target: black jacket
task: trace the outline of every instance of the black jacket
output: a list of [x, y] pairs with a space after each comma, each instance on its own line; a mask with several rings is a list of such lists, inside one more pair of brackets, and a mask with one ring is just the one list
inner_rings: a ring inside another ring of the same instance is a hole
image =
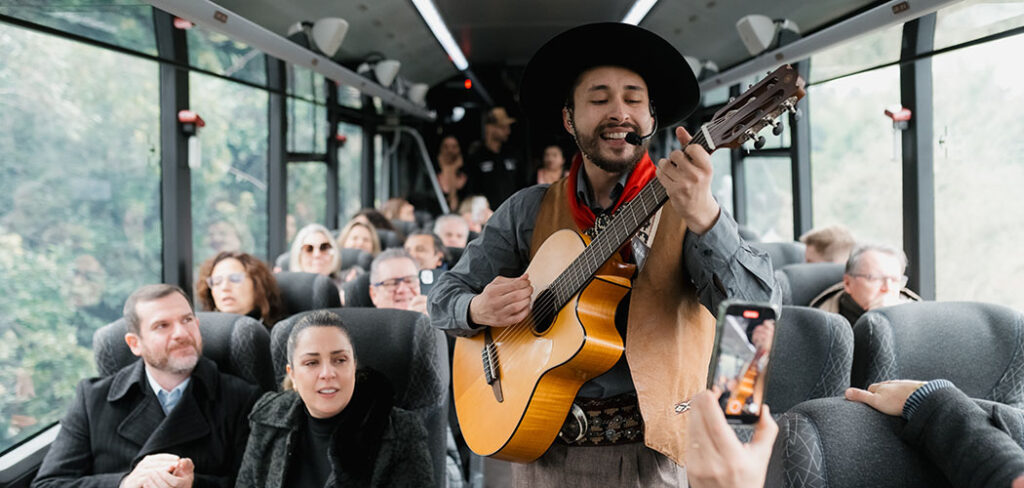
[[[356, 381], [353, 397], [343, 413], [348, 414], [331, 439], [328, 455], [332, 471], [324, 487], [430, 487], [434, 482], [431, 456], [426, 443], [427, 433], [420, 420], [414, 413], [392, 406], [390, 386], [381, 374], [361, 370]], [[251, 433], [237, 481], [237, 488], [283, 488], [290, 469], [302, 469], [302, 464], [291, 457], [306, 422], [305, 406], [296, 391], [266, 393], [255, 405], [250, 416]]]
[[922, 449], [933, 463], [940, 468], [953, 486], [962, 487], [1010, 487], [1013, 479], [1024, 474], [1024, 451], [1018, 442], [1024, 442], [1020, 435], [1024, 432], [1024, 411], [1007, 405], [989, 402], [975, 403], [957, 388], [942, 388], [927, 395], [902, 431], [901, 436], [908, 443]]
[[48, 451], [32, 487], [116, 487], [141, 459], [150, 454], [167, 453], [190, 458], [195, 466], [195, 487], [232, 487], [248, 435], [245, 417], [260, 394], [258, 388], [230, 375], [221, 374], [212, 360], [201, 358], [192, 374], [192, 379], [176, 407], [166, 417], [146, 377], [144, 365], [141, 359], [108, 377], [83, 380], [78, 386], [75, 400], [61, 423], [61, 430]]

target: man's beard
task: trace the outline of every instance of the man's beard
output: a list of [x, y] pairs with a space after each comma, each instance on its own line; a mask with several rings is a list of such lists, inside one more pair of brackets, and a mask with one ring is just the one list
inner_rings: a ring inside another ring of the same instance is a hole
[[194, 349], [195, 355], [180, 357], [172, 357], [169, 352], [157, 357], [149, 351], [145, 351], [144, 357], [146, 361], [152, 368], [169, 373], [178, 375], [191, 373], [197, 364], [202, 350], [194, 343], [186, 345]]
[[627, 151], [622, 156], [606, 158], [601, 155], [600, 148], [601, 133], [610, 127], [620, 127], [628, 133], [630, 128], [634, 132], [639, 133], [639, 127], [632, 124], [606, 124], [598, 127], [590, 134], [577, 133], [575, 138], [578, 146], [583, 154], [587, 158], [599, 168], [609, 173], [620, 174], [631, 171], [636, 164], [642, 159], [647, 150], [649, 140], [645, 140], [640, 146], [630, 146], [633, 151]]

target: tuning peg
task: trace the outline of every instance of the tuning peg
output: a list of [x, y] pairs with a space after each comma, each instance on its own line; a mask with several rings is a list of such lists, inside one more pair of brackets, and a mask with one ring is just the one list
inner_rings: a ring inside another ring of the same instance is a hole
[[795, 108], [792, 112], [794, 119], [797, 121], [801, 120], [802, 116], [802, 110], [798, 108]]
[[771, 122], [772, 128], [772, 134], [776, 136], [781, 135], [783, 131], [783, 128], [781, 124], [777, 121], [773, 121]]
[[758, 136], [754, 141], [754, 147], [755, 149], [759, 149], [763, 148], [766, 142], [764, 136]]

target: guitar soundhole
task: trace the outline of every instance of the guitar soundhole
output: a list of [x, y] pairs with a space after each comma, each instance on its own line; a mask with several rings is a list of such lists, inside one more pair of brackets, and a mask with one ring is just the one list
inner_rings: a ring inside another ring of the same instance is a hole
[[533, 309], [531, 313], [534, 332], [538, 334], [543, 334], [551, 327], [558, 310], [554, 302], [554, 296], [551, 290], [544, 290], [534, 302]]

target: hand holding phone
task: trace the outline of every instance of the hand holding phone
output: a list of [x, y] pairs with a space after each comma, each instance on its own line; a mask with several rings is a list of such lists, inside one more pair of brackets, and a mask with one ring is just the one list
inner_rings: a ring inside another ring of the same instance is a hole
[[775, 306], [767, 303], [751, 303], [727, 301], [720, 308], [716, 329], [715, 347], [709, 369], [708, 388], [717, 387], [721, 392], [718, 401], [729, 423], [752, 423], [757, 421], [760, 415], [770, 356], [775, 333], [775, 322], [778, 315]]

